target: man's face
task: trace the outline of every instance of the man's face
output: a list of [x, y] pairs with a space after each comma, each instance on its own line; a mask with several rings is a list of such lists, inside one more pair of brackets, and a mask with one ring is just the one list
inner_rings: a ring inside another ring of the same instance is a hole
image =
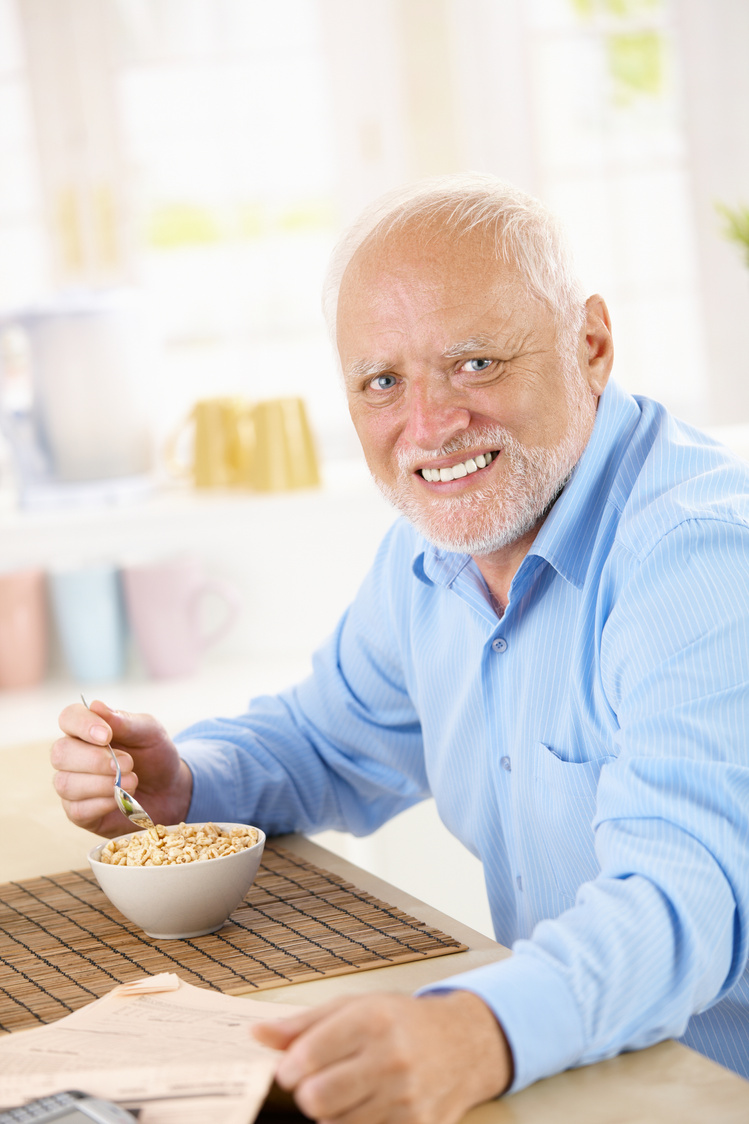
[[426, 246], [407, 230], [357, 252], [343, 277], [338, 307], [337, 338], [351, 414], [370, 469], [384, 493], [432, 542], [449, 550], [487, 556], [520, 539], [540, 523], [582, 453], [592, 430], [596, 400], [579, 365], [579, 340], [561, 345], [553, 315], [544, 304], [529, 295], [517, 271], [498, 263], [478, 232], [453, 240], [439, 235]]

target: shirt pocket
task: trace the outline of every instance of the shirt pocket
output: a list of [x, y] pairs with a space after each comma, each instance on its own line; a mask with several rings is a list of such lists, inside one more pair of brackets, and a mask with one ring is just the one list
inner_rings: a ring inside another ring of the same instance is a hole
[[532, 804], [538, 841], [545, 852], [547, 862], [566, 907], [573, 905], [577, 889], [582, 883], [594, 879], [600, 871], [595, 849], [592, 825], [596, 809], [597, 790], [602, 768], [612, 757], [606, 756], [583, 762], [565, 760], [562, 753], [543, 743], [534, 745], [532, 760]]

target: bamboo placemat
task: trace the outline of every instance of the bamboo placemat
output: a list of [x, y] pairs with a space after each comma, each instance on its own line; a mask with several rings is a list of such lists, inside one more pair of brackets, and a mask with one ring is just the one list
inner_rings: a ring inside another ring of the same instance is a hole
[[235, 994], [462, 951], [467, 946], [268, 840], [258, 875], [246, 898], [219, 933], [185, 940], [160, 941], [149, 937], [122, 916], [104, 895], [90, 870], [74, 871], [0, 886], [0, 1034], [54, 1021], [109, 991], [115, 984], [158, 972], [175, 971], [188, 982]]

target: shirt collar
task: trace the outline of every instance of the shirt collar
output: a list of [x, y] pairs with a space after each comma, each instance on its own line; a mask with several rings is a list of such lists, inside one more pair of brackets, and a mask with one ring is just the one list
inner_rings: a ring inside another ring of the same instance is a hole
[[[636, 400], [611, 380], [599, 400], [593, 433], [570, 479], [546, 518], [520, 570], [537, 565], [528, 559], [541, 558], [547, 560], [561, 576], [579, 589], [583, 585], [602, 511], [609, 494], [612, 480], [623, 451], [641, 415]], [[413, 573], [423, 582], [448, 587], [471, 561], [470, 555], [445, 551], [421, 539], [412, 562]]]
[[434, 584], [448, 587], [466, 566], [472, 562], [470, 555], [445, 551], [420, 538], [421, 548], [415, 553], [412, 563], [413, 572], [421, 581], [428, 585]]
[[546, 518], [527, 556], [545, 558], [562, 577], [578, 588], [583, 585], [601, 518], [622, 456], [640, 419], [640, 407], [634, 398], [613, 382], [609, 382], [599, 400], [593, 433], [570, 479]]

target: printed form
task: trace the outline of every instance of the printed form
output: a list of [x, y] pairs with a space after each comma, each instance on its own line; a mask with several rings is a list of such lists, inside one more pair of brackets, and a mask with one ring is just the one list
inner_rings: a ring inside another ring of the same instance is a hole
[[249, 1033], [253, 1023], [294, 1014], [303, 1008], [226, 995], [185, 983], [172, 972], [117, 986], [112, 992], [52, 1024], [0, 1038], [0, 1110], [72, 1087], [140, 1111], [139, 1124], [249, 1124], [256, 1116], [271, 1085], [278, 1057], [277, 1053], [260, 1045]]

